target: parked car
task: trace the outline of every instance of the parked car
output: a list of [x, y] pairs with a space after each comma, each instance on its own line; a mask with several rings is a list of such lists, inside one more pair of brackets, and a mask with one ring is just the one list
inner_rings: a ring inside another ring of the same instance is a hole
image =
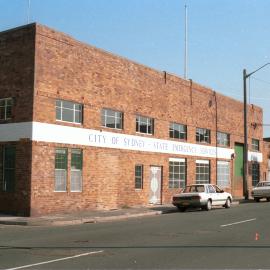
[[230, 208], [232, 200], [232, 194], [225, 192], [216, 185], [208, 184], [195, 184], [193, 185], [189, 185], [184, 188], [182, 192], [173, 196], [172, 200], [172, 204], [177, 207], [179, 211], [184, 212], [188, 208], [200, 208], [206, 210], [211, 210], [212, 206], [223, 206], [226, 208]]
[[256, 202], [258, 202], [261, 200], [259, 199], [266, 198], [268, 202], [269, 200], [270, 202], [270, 181], [261, 181], [253, 188], [251, 194]]

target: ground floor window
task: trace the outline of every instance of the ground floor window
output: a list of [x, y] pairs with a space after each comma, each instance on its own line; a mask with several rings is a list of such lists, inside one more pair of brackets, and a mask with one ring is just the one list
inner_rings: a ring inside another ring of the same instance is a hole
[[143, 165], [135, 165], [135, 189], [142, 189], [143, 187]]
[[82, 165], [83, 161], [82, 150], [80, 149], [71, 149], [71, 171], [70, 186], [70, 190], [73, 192], [81, 192], [82, 190]]
[[230, 162], [224, 161], [218, 161], [217, 164], [217, 185], [223, 188], [226, 188], [230, 187]]
[[57, 148], [55, 151], [55, 191], [60, 192], [65, 192], [67, 189], [67, 170], [68, 154], [68, 150], [65, 148]]
[[258, 183], [260, 179], [260, 167], [259, 163], [252, 163], [252, 186], [256, 186]]
[[3, 191], [10, 192], [14, 192], [15, 188], [15, 178], [16, 150], [15, 146], [9, 145], [0, 148], [0, 174], [0, 179], [2, 184], [1, 188]]
[[[55, 191], [59, 192], [63, 192], [67, 191], [68, 168], [68, 154], [69, 150], [66, 148], [56, 148], [55, 153]], [[81, 149], [71, 149], [70, 151], [71, 155], [70, 164], [70, 191], [73, 192], [81, 192], [82, 190], [82, 178], [83, 158], [83, 154]]]
[[186, 164], [185, 159], [181, 159], [173, 158], [169, 160], [169, 188], [181, 188], [185, 187], [186, 181]]
[[196, 184], [205, 184], [210, 183], [210, 167], [209, 160], [196, 160]]

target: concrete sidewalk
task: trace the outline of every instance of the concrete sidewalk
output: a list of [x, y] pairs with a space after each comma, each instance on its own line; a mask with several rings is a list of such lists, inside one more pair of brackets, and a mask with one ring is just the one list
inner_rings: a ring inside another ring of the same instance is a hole
[[[152, 216], [171, 213], [178, 212], [177, 208], [170, 204], [165, 205], [153, 205], [146, 207], [136, 207], [120, 209], [113, 210], [93, 211], [80, 211], [72, 213], [68, 213], [58, 214], [36, 217], [24, 217], [5, 215], [0, 214], [0, 224], [9, 225], [39, 226], [60, 226], [82, 224], [89, 223], [93, 223], [106, 222], [126, 219], [131, 218], [135, 218], [148, 216]], [[232, 205], [234, 206], [242, 203], [249, 202], [242, 199], [238, 199], [233, 201]]]
[[121, 220], [129, 218], [134, 218], [147, 216], [151, 216], [169, 213], [177, 212], [177, 208], [171, 205], [161, 205], [145, 207], [129, 208], [112, 210], [94, 211], [80, 211], [72, 213], [50, 215], [37, 217], [23, 217], [6, 215], [0, 214], [0, 224], [9, 225], [39, 226], [60, 226], [80, 224], [91, 223], [106, 222], [110, 221]]

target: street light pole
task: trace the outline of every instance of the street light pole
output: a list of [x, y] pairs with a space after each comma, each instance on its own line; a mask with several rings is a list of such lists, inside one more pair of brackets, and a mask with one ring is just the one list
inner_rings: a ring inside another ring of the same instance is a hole
[[270, 65], [270, 63], [266, 63], [266, 64], [260, 67], [254, 71], [248, 74], [247, 73], [245, 68], [243, 71], [243, 84], [244, 104], [244, 162], [243, 171], [244, 169], [243, 176], [243, 190], [244, 196], [246, 200], [249, 198], [248, 185], [248, 134], [247, 115], [247, 102], [246, 83], [246, 79], [250, 77], [251, 75], [268, 65]]
[[246, 86], [246, 82], [247, 76], [246, 69], [244, 69], [243, 72], [243, 80], [244, 98], [244, 155], [243, 174], [243, 191], [245, 199], [248, 200], [249, 196], [248, 191], [248, 180], [247, 182], [248, 174], [248, 136], [247, 131], [248, 133], [247, 126], [247, 99]]

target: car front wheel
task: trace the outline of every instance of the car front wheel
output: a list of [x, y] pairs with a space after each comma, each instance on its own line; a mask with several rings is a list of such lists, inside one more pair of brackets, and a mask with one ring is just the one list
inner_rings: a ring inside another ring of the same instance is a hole
[[231, 202], [230, 198], [227, 198], [227, 199], [224, 206], [226, 207], [224, 208], [230, 208], [231, 206]]
[[260, 202], [260, 198], [255, 198], [253, 199], [257, 202]]
[[205, 205], [205, 210], [208, 211], [212, 209], [212, 204], [211, 200], [208, 200], [206, 206]]

